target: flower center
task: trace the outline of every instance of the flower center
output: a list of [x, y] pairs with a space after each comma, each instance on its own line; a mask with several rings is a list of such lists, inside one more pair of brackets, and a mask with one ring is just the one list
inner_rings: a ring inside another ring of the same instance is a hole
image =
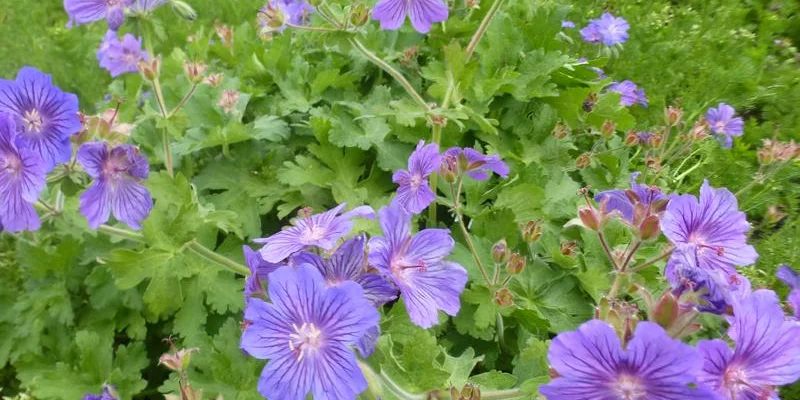
[[21, 170], [22, 163], [20, 159], [15, 154], [11, 154], [6, 157], [1, 159], [0, 160], [0, 170], [7, 171], [13, 175], [18, 176]]
[[410, 184], [413, 189], [417, 189], [421, 186], [423, 179], [421, 175], [415, 174], [411, 176], [410, 180]]
[[715, 131], [719, 133], [724, 133], [726, 125], [724, 121], [717, 121], [715, 125]]
[[23, 116], [23, 120], [27, 130], [30, 132], [34, 132], [37, 133], [41, 132], [44, 123], [41, 115], [37, 109], [32, 109], [24, 112]]
[[765, 399], [772, 398], [775, 392], [773, 387], [768, 387], [756, 386], [749, 382], [746, 371], [742, 366], [733, 364], [727, 367], [723, 376], [723, 385], [730, 395], [731, 398], [739, 398], [742, 394], [749, 393], [755, 394], [760, 399]]
[[304, 233], [303, 238], [305, 241], [312, 242], [317, 241], [323, 238], [326, 234], [327, 230], [323, 227], [319, 225], [315, 225], [310, 222], [307, 229]]
[[625, 374], [621, 374], [617, 379], [614, 386], [614, 390], [619, 400], [644, 400], [647, 393], [643, 384], [635, 377]]
[[295, 332], [289, 335], [289, 348], [297, 357], [298, 362], [302, 360], [307, 354], [314, 352], [322, 346], [322, 332], [312, 323], [303, 323], [299, 328], [295, 323], [292, 326]]

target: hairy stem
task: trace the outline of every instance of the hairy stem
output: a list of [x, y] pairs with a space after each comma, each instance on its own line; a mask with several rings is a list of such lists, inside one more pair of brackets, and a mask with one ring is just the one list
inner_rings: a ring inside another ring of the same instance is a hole
[[604, 235], [601, 231], [597, 232], [599, 240], [605, 253], [612, 265], [615, 271], [619, 271], [619, 267], [617, 264], [616, 260], [611, 251], [608, 245]]
[[484, 17], [482, 21], [467, 47], [466, 52], [467, 57], [465, 61], [469, 61], [477, 46], [480, 41], [484, 35], [491, 21], [505, 0], [495, 0], [492, 6]]
[[195, 239], [186, 244], [186, 249], [187, 248], [196, 254], [237, 274], [245, 276], [249, 276], [250, 272], [249, 268], [236, 262], [209, 249], [202, 245]]
[[108, 235], [138, 242], [144, 242], [144, 237], [141, 233], [119, 228], [113, 227], [109, 225], [103, 224], [98, 229], [99, 232], [102, 232]]
[[368, 49], [356, 38], [349, 38], [348, 40], [354, 47], [357, 50], [370, 61], [393, 77], [406, 91], [419, 106], [426, 112], [430, 111], [430, 107], [407, 79], [396, 69]]
[[628, 272], [634, 273], [639, 271], [669, 257], [674, 249], [671, 245], [669, 248], [665, 249], [663, 253], [660, 255], [644, 262], [643, 263], [630, 268]]
[[183, 97], [172, 111], [168, 114], [166, 118], [168, 119], [174, 116], [186, 103], [193, 95], [199, 83], [193, 83], [190, 89]]
[[464, 222], [464, 217], [461, 211], [460, 198], [460, 190], [461, 186], [459, 184], [459, 190], [456, 191], [455, 185], [451, 184], [451, 193], [454, 200], [453, 204], [454, 208], [453, 210], [456, 215], [457, 220], [468, 247], [481, 274], [486, 283], [492, 288], [493, 284], [488, 275], [475, 246], [471, 238], [471, 236]]

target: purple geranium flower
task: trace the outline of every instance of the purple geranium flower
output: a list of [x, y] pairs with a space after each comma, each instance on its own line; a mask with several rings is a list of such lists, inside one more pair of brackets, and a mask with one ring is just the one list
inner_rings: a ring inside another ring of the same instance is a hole
[[749, 280], [742, 275], [718, 269], [701, 269], [698, 264], [697, 253], [693, 245], [679, 244], [667, 264], [665, 271], [665, 275], [668, 279], [673, 289], [672, 293], [678, 298], [687, 293], [692, 292], [700, 296], [689, 296], [691, 303], [683, 305], [695, 308], [700, 311], [718, 314], [730, 314], [732, 309], [744, 298], [751, 294], [751, 285]]
[[37, 201], [46, 183], [46, 171], [44, 162], [36, 151], [27, 147], [27, 143], [20, 139], [18, 131], [13, 118], [10, 114], [0, 112], [0, 228], [12, 233], [27, 230], [38, 230], [41, 224], [38, 216], [32, 204]]
[[487, 180], [492, 172], [504, 178], [508, 177], [509, 169], [507, 164], [500, 159], [498, 155], [485, 155], [471, 148], [466, 148], [454, 147], [449, 149], [444, 153], [444, 157], [451, 158], [455, 160], [458, 164], [462, 166], [462, 171], [466, 172], [468, 176], [476, 180], [481, 181]]
[[432, 24], [447, 20], [449, 13], [447, 4], [439, 0], [380, 0], [372, 10], [372, 18], [379, 21], [382, 29], [391, 30], [395, 30], [400, 28], [408, 15], [415, 30], [423, 34], [429, 32]]
[[648, 100], [643, 89], [638, 88], [638, 86], [629, 80], [625, 80], [625, 81], [613, 83], [607, 87], [608, 91], [621, 94], [620, 103], [624, 106], [631, 106], [636, 104], [640, 104], [644, 107], [648, 107]]
[[435, 194], [428, 185], [428, 177], [440, 168], [441, 158], [438, 145], [433, 143], [425, 146], [424, 141], [420, 141], [417, 146], [415, 151], [410, 155], [408, 163], [408, 170], [398, 170], [393, 175], [393, 182], [399, 185], [397, 192], [397, 200], [407, 212], [416, 214], [423, 210], [435, 200]]
[[720, 103], [717, 108], [710, 108], [707, 112], [705, 116], [710, 129], [722, 146], [724, 148], [731, 148], [733, 141], [733, 137], [737, 137], [743, 135], [743, 127], [744, 123], [742, 117], [735, 117], [735, 112], [734, 108], [724, 103]]
[[267, 281], [268, 275], [282, 266], [282, 264], [275, 264], [264, 261], [258, 252], [253, 250], [248, 245], [242, 245], [245, 261], [252, 274], [246, 277], [244, 290], [245, 300], [250, 297], [265, 294], [263, 283]]
[[[362, 234], [344, 242], [331, 257], [324, 259], [315, 253], [303, 252], [294, 255], [291, 263], [295, 265], [308, 264], [317, 268], [325, 280], [326, 286], [337, 286], [343, 282], [352, 281], [358, 283], [363, 289], [365, 298], [376, 308], [397, 298], [397, 289], [379, 274], [368, 271], [365, 261], [366, 236]], [[373, 332], [365, 335], [357, 345], [362, 356], [367, 357], [372, 353], [380, 332], [376, 325]]]
[[69, 27], [73, 24], [78, 25], [94, 22], [103, 19], [107, 20], [109, 29], [116, 31], [121, 26], [124, 21], [124, 15], [125, 7], [133, 3], [134, 0], [64, 0], [64, 7], [70, 18]]
[[259, 24], [263, 31], [267, 32], [282, 31], [286, 28], [286, 24], [298, 26], [306, 24], [314, 10], [313, 6], [303, 0], [270, 0], [267, 4], [263, 6], [259, 12]]
[[672, 196], [661, 221], [661, 228], [666, 237], [676, 246], [684, 244], [691, 245], [696, 253], [698, 268], [722, 270], [733, 275], [736, 271], [735, 267], [752, 264], [759, 257], [754, 248], [746, 243], [746, 233], [750, 228], [744, 213], [738, 210], [737, 198], [725, 188], [711, 188], [706, 179], [701, 187], [699, 199], [691, 195]]
[[150, 57], [148, 53], [142, 49], [142, 42], [141, 38], [137, 39], [132, 34], [125, 34], [121, 40], [119, 40], [116, 33], [108, 30], [96, 54], [100, 67], [105, 69], [114, 77], [127, 73], [138, 72], [138, 65], [140, 61], [149, 61]]
[[793, 309], [795, 318], [800, 319], [800, 274], [799, 274], [788, 266], [784, 264], [778, 268], [776, 275], [779, 279], [789, 286], [790, 290], [787, 301], [792, 308]]
[[591, 20], [588, 26], [583, 28], [580, 32], [585, 42], [596, 43], [601, 42], [609, 46], [626, 42], [629, 36], [627, 31], [630, 27], [628, 23], [624, 18], [616, 17], [609, 13], [605, 13], [598, 19]]
[[263, 259], [268, 262], [275, 263], [283, 261], [293, 254], [311, 246], [315, 246], [327, 250], [333, 249], [339, 240], [350, 232], [353, 226], [352, 217], [374, 218], [374, 210], [367, 206], [358, 207], [346, 213], [341, 213], [346, 205], [343, 203], [335, 208], [322, 213], [296, 219], [293, 226], [287, 228], [267, 238], [257, 239], [253, 242], [265, 244], [259, 251]]
[[0, 112], [6, 112], [13, 115], [22, 140], [26, 141], [30, 149], [38, 153], [44, 162], [45, 171], [49, 172], [56, 164], [69, 161], [71, 154], [70, 136], [81, 130], [81, 123], [78, 114], [78, 100], [76, 95], [64, 92], [52, 84], [51, 77], [32, 67], [24, 67], [18, 73], [15, 81], [0, 80]]
[[606, 213], [617, 212], [628, 224], [633, 224], [647, 215], [655, 214], [662, 210], [669, 199], [669, 196], [662, 193], [659, 187], [638, 184], [637, 179], [640, 174], [639, 172], [632, 172], [630, 178], [630, 183], [631, 189], [627, 190], [611, 190], [598, 193], [594, 198], [596, 202], [601, 204]]
[[454, 242], [447, 229], [425, 229], [412, 236], [410, 231], [411, 227], [411, 216], [405, 212], [396, 201], [390, 205], [380, 210], [380, 223], [385, 236], [371, 238], [369, 242], [369, 263], [385, 275], [391, 278], [399, 289], [412, 322], [424, 328], [428, 328], [438, 323], [438, 309], [452, 316], [456, 316], [460, 308], [459, 297], [467, 281], [467, 271], [457, 263], [442, 260], [452, 252]]
[[577, 27], [576, 26], [576, 25], [573, 21], [567, 20], [562, 20], [561, 23], [561, 28], [569, 29]]
[[149, 190], [140, 182], [148, 177], [149, 167], [146, 157], [134, 146], [125, 144], [110, 149], [106, 142], [90, 142], [82, 145], [77, 154], [77, 160], [94, 180], [92, 184], [80, 197], [80, 213], [86, 217], [90, 227], [94, 229], [107, 222], [111, 212], [118, 221], [123, 222], [134, 229], [140, 229], [142, 220], [147, 217], [154, 205]]
[[334, 287], [326, 287], [324, 279], [317, 269], [309, 265], [301, 265], [296, 267], [282, 267], [269, 275], [268, 291], [271, 304], [255, 297], [249, 300], [245, 312], [246, 327], [242, 334], [240, 348], [255, 358], [269, 360], [261, 375], [258, 386], [259, 394], [273, 400], [304, 400], [310, 390], [315, 398], [327, 398], [343, 400], [352, 400], [368, 386], [351, 349], [368, 332], [378, 326], [379, 314], [364, 297], [362, 288], [354, 282], [344, 282]]
[[632, 338], [624, 349], [612, 326], [602, 320], [591, 320], [581, 325], [578, 330], [559, 334], [552, 342], [548, 352], [548, 360], [559, 376], [548, 384], [540, 387], [540, 391], [548, 400], [629, 399], [665, 400], [684, 399], [715, 399], [708, 391], [689, 387], [695, 380], [695, 372], [700, 368], [701, 358], [692, 347], [669, 337], [662, 327], [652, 322], [639, 322]]
[[700, 384], [718, 393], [722, 399], [732, 400], [749, 399], [778, 399], [776, 387], [797, 381], [800, 377], [800, 324], [794, 321], [786, 320], [776, 294], [769, 290], [758, 290], [734, 307], [734, 316], [727, 335], [737, 344], [733, 352], [726, 342], [720, 339], [699, 341], [698, 349], [704, 359], [703, 368], [698, 377]]
[[118, 400], [118, 396], [116, 393], [116, 389], [112, 386], [107, 385], [103, 387], [102, 393], [98, 394], [86, 394], [81, 400]]

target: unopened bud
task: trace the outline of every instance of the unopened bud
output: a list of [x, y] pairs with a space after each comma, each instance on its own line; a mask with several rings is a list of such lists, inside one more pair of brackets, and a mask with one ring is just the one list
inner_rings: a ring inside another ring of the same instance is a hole
[[398, 61], [405, 67], [411, 67], [412, 65], [416, 65], [416, 62], [419, 51], [418, 47], [412, 46], [405, 49], [401, 54]]
[[445, 116], [441, 115], [431, 115], [430, 118], [431, 124], [435, 126], [439, 126], [442, 127], [446, 126], [447, 122], [447, 118]]
[[557, 123], [552, 132], [552, 134], [555, 138], [560, 139], [566, 138], [569, 134], [570, 132], [570, 128], [566, 125], [560, 122], [558, 123]]
[[480, 0], [465, 0], [465, 7], [468, 9], [479, 9], [480, 7]]
[[232, 90], [225, 90], [217, 104], [224, 109], [225, 113], [230, 114], [234, 112], [239, 100], [240, 95], [238, 91]]
[[460, 171], [458, 157], [450, 155], [446, 155], [442, 157], [442, 161], [440, 165], [439, 171], [441, 176], [446, 182], [450, 183], [454, 183], [457, 179]]
[[223, 45], [227, 47], [231, 47], [233, 40], [233, 36], [234, 32], [232, 28], [225, 24], [215, 24], [214, 28], [217, 35], [220, 39]]
[[580, 169], [584, 169], [588, 167], [591, 163], [592, 157], [592, 153], [590, 152], [586, 152], [582, 154], [576, 159], [576, 168]]
[[455, 387], [451, 387], [450, 394], [452, 400], [480, 400], [481, 396], [481, 392], [479, 386], [467, 383], [460, 391]]
[[179, 0], [169, 0], [172, 7], [176, 14], [185, 19], [190, 21], [194, 21], [197, 17], [196, 11], [187, 3], [183, 1]]
[[511, 291], [507, 288], [501, 288], [495, 292], [494, 296], [494, 300], [497, 305], [501, 307], [507, 307], [513, 305], [513, 295]]
[[597, 102], [597, 94], [595, 93], [590, 93], [584, 101], [582, 105], [582, 109], [587, 113], [593, 111], [594, 108]]
[[758, 150], [757, 155], [758, 160], [761, 165], [767, 165], [772, 164], [775, 160], [774, 152], [770, 149], [765, 147]]
[[502, 239], [493, 245], [492, 252], [493, 259], [496, 264], [501, 264], [509, 260], [510, 252], [505, 239]]
[[613, 136], [616, 131], [616, 124], [610, 120], [606, 120], [602, 125], [602, 129], [601, 131], [602, 135], [605, 139], [609, 139]]
[[562, 242], [560, 246], [560, 250], [561, 254], [570, 257], [574, 256], [577, 249], [577, 243], [574, 241], [564, 241], [566, 242]]
[[669, 106], [665, 111], [665, 118], [668, 125], [673, 127], [678, 125], [681, 121], [683, 114], [683, 110], [679, 107], [673, 106]]
[[538, 241], [542, 234], [542, 229], [541, 225], [539, 221], [530, 221], [522, 228], [522, 233], [523, 239], [527, 242], [532, 244]]
[[786, 213], [782, 211], [777, 205], [772, 205], [768, 207], [766, 215], [766, 219], [770, 224], [774, 224], [780, 221], [786, 217]]
[[302, 219], [310, 217], [313, 213], [313, 209], [310, 207], [306, 206], [299, 209], [297, 213], [297, 216]]
[[591, 207], [585, 206], [580, 208], [578, 212], [580, 220], [584, 226], [588, 229], [595, 231], [599, 229], [601, 224], [601, 220], [599, 216], [597, 211]]
[[357, 26], [361, 26], [367, 23], [369, 19], [370, 13], [370, 8], [366, 4], [362, 3], [355, 3], [352, 7], [350, 21], [352, 25]]
[[658, 216], [654, 215], [646, 216], [639, 227], [639, 237], [643, 240], [647, 240], [655, 238], [660, 234], [660, 224]]
[[689, 139], [693, 141], [701, 141], [705, 139], [709, 136], [708, 131], [708, 125], [705, 119], [701, 119], [695, 123], [690, 131], [689, 135]]
[[652, 311], [653, 319], [660, 325], [666, 329], [673, 325], [679, 315], [679, 306], [678, 299], [671, 291], [667, 291], [659, 300]]
[[632, 130], [627, 133], [627, 134], [624, 141], [627, 146], [631, 147], [635, 146], [639, 144], [638, 133]]
[[219, 87], [221, 84], [224, 76], [220, 73], [214, 73], [209, 75], [204, 79], [204, 83], [209, 85], [213, 87]]
[[156, 79], [159, 75], [160, 69], [160, 61], [159, 57], [153, 57], [150, 61], [142, 60], [137, 64], [139, 71], [141, 75], [146, 81], [151, 82]]
[[203, 81], [207, 65], [199, 62], [184, 62], [184, 71], [189, 81], [195, 84], [199, 83]]
[[664, 140], [664, 134], [662, 133], [655, 133], [650, 136], [648, 144], [652, 146], [657, 148], [661, 146]]
[[660, 157], [656, 156], [652, 154], [647, 154], [645, 158], [645, 163], [647, 167], [651, 169], [655, 172], [660, 172], [661, 168], [662, 169]]
[[161, 355], [159, 359], [159, 364], [164, 366], [171, 370], [179, 372], [186, 370], [190, 363], [191, 355], [198, 352], [199, 348], [189, 348], [175, 351], [172, 353], [166, 353]]
[[518, 253], [514, 252], [516, 253], [511, 254], [507, 263], [506, 268], [507, 272], [511, 275], [515, 275], [521, 273], [524, 269], [526, 265], [526, 258]]

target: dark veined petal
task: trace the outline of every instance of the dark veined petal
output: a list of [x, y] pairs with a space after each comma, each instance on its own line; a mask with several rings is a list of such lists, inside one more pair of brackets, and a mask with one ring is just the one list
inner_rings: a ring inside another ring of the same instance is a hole
[[381, 333], [379, 325], [374, 326], [376, 327], [371, 328], [367, 331], [365, 333], [356, 345], [356, 347], [360, 354], [362, 358], [367, 358], [371, 356], [380, 337], [380, 333]]
[[454, 246], [454, 241], [450, 234], [450, 231], [446, 229], [424, 229], [413, 236], [404, 255], [404, 259], [410, 264], [415, 265], [430, 265], [442, 260], [450, 254]]
[[698, 374], [698, 383], [703, 386], [719, 393], [724, 393], [723, 383], [725, 371], [733, 357], [733, 352], [730, 348], [727, 343], [719, 339], [713, 340], [701, 340], [697, 345], [697, 349], [703, 359], [703, 365], [701, 370]]
[[367, 389], [367, 382], [357, 363], [356, 357], [347, 347], [340, 345], [334, 345], [323, 349], [315, 359], [315, 373], [313, 377], [313, 386], [312, 391], [314, 399], [347, 400], [353, 400], [360, 393]]
[[414, 324], [426, 329], [438, 324], [438, 311], [442, 310], [447, 314], [453, 316], [457, 315], [460, 308], [460, 296], [464, 289], [468, 278], [466, 270], [457, 263], [449, 262], [440, 262], [428, 266], [424, 269], [420, 268], [409, 270], [402, 281], [397, 282], [411, 320]]
[[263, 244], [264, 245], [259, 251], [263, 259], [268, 262], [275, 263], [281, 262], [291, 255], [301, 250], [307, 246], [301, 242], [302, 228], [295, 226], [283, 230], [267, 238], [254, 240], [254, 242]]
[[[401, 205], [396, 202], [392, 202], [389, 206], [383, 207], [379, 212], [379, 222], [388, 245], [392, 248], [399, 248], [409, 239], [410, 235], [411, 216], [403, 209]], [[372, 247], [372, 242], [369, 246]]]
[[288, 266], [282, 267], [269, 274], [269, 280], [268, 291], [270, 299], [283, 315], [292, 316], [292, 321], [314, 321], [315, 312], [321, 301], [321, 297], [325, 287], [322, 275], [312, 266], [303, 264], [293, 268]]
[[447, 4], [439, 0], [410, 0], [411, 6], [408, 13], [413, 27], [419, 32], [424, 34], [429, 32], [433, 23], [442, 22], [447, 20], [449, 13]]
[[254, 251], [247, 245], [243, 245], [243, 252], [246, 263], [251, 272], [251, 274], [245, 278], [245, 286], [244, 291], [245, 299], [257, 293], [263, 293], [264, 291], [263, 283], [267, 282], [268, 274], [272, 272], [283, 265], [264, 261], [258, 252]]
[[670, 337], [661, 326], [650, 322], [639, 322], [633, 337], [626, 347], [626, 359], [628, 367], [634, 369], [646, 387], [648, 398], [663, 399], [679, 398], [674, 395], [690, 392], [689, 384], [695, 383], [695, 376], [702, 363], [701, 357], [694, 348]]
[[366, 237], [363, 233], [357, 236], [345, 241], [328, 260], [328, 272], [323, 275], [332, 277], [340, 281], [347, 280], [352, 280], [358, 277], [364, 270], [364, 261]]
[[[408, 169], [411, 174], [426, 177], [439, 169], [441, 162], [441, 157], [439, 154], [439, 145], [432, 143], [425, 146], [424, 141], [420, 141], [417, 146], [414, 152], [410, 155], [408, 163]], [[439, 3], [445, 8], [445, 19], [447, 11], [446, 5], [436, 0], [413, 0], [412, 9], [420, 3], [434, 2]]]
[[132, 179], [127, 179], [123, 178], [109, 184], [111, 205], [112, 213], [117, 220], [123, 222], [133, 229], [141, 229], [141, 223], [149, 214], [153, 206], [153, 200], [149, 192], [146, 187]]
[[76, 156], [78, 162], [89, 176], [96, 179], [102, 175], [103, 165], [109, 156], [108, 145], [104, 142], [88, 142], [81, 145]]
[[71, 23], [79, 25], [101, 20], [105, 18], [108, 7], [107, 0], [64, 0], [64, 6], [66, 11], [69, 15]]
[[[377, 326], [380, 316], [364, 296], [362, 287], [353, 281], [346, 281], [334, 287], [329, 287], [322, 296], [318, 305], [314, 310], [315, 314], [312, 320], [317, 322], [320, 330], [324, 332], [328, 343], [336, 342], [346, 346], [355, 345], [370, 328]], [[312, 268], [307, 266], [301, 266], [297, 268]]]
[[417, 214], [421, 212], [431, 204], [435, 199], [435, 195], [428, 185], [427, 178], [423, 178], [426, 180], [417, 187], [415, 187], [410, 184], [402, 184], [398, 187], [395, 201], [403, 207], [408, 213]]
[[372, 11], [372, 19], [380, 21], [381, 29], [390, 30], [395, 30], [401, 27], [408, 11], [407, 0], [380, 0]]
[[288, 353], [271, 359], [267, 364], [260, 377], [258, 385], [258, 392], [263, 396], [271, 400], [304, 400], [311, 389], [315, 373], [316, 372], [311, 358], [305, 358], [299, 361], [295, 355]]
[[289, 316], [273, 305], [257, 298], [250, 298], [246, 304], [244, 318], [248, 323], [242, 334], [240, 342], [240, 348], [251, 356], [260, 359], [270, 359], [291, 354], [288, 344], [290, 336], [294, 331], [291, 325], [296, 322]]
[[111, 210], [111, 201], [108, 184], [103, 178], [95, 181], [80, 197], [80, 202], [79, 211], [87, 220], [90, 228], [97, 229], [103, 224], [107, 222], [110, 216]]
[[382, 276], [374, 273], [365, 273], [356, 278], [355, 282], [362, 286], [366, 298], [373, 306], [378, 307], [397, 298], [398, 289], [394, 286]]

